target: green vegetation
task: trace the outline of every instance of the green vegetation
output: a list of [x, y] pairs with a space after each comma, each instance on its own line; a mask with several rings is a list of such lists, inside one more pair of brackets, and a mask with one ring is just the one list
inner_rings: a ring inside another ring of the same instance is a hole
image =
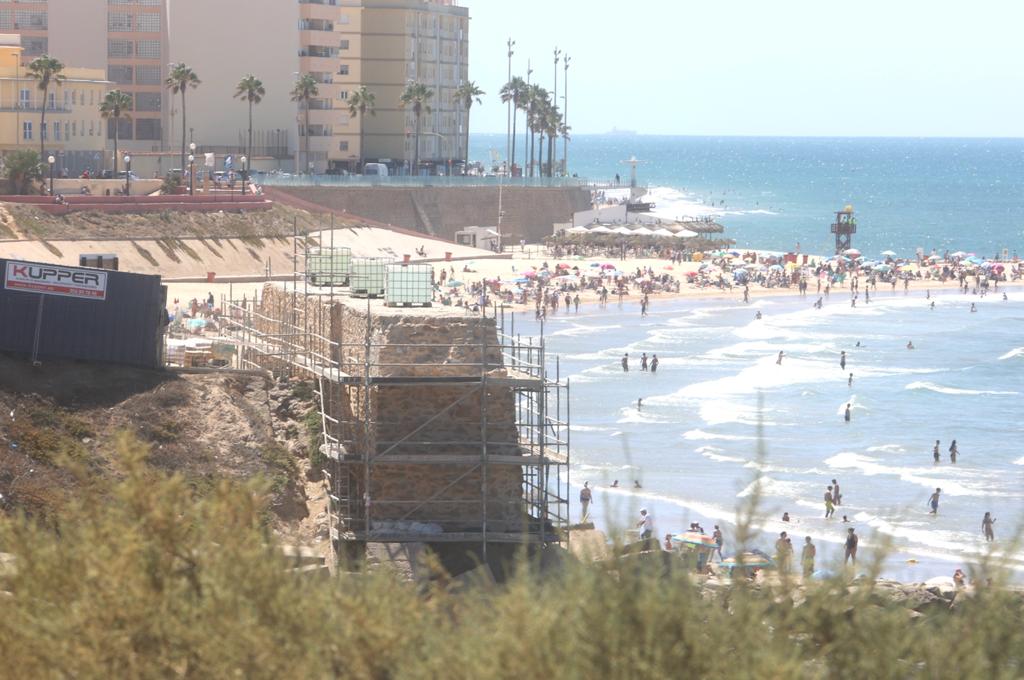
[[113, 121], [114, 163], [113, 169], [115, 178], [117, 177], [119, 157], [118, 143], [119, 139], [119, 122], [121, 118], [132, 119], [127, 112], [132, 110], [133, 99], [131, 94], [115, 89], [106, 94], [100, 106], [101, 118]]
[[421, 118], [424, 113], [429, 114], [433, 111], [430, 104], [434, 91], [422, 83], [414, 81], [407, 84], [405, 89], [400, 97], [399, 104], [401, 109], [411, 108], [414, 114], [415, 122], [413, 174], [418, 174], [421, 125]]
[[261, 80], [250, 74], [242, 79], [237, 85], [234, 97], [245, 100], [248, 105], [248, 141], [246, 153], [250, 162], [252, 161], [253, 119], [253, 110], [254, 106], [260, 103], [265, 95], [266, 91]]
[[8, 182], [8, 189], [12, 194], [21, 195], [31, 193], [30, 188], [33, 183], [42, 180], [42, 174], [39, 155], [33, 150], [18, 150], [7, 154], [3, 160], [5, 178]]
[[28, 75], [37, 82], [37, 87], [42, 93], [39, 109], [40, 117], [39, 142], [40, 146], [39, 157], [41, 162], [45, 157], [45, 144], [47, 139], [46, 128], [46, 112], [49, 107], [49, 90], [51, 85], [62, 85], [66, 78], [62, 73], [65, 67], [61, 61], [47, 54], [43, 54], [30, 62], [27, 68]]
[[188, 89], [196, 89], [201, 83], [196, 73], [184, 63], [175, 63], [170, 66], [170, 72], [165, 81], [165, 85], [174, 95], [181, 94], [181, 121], [182, 125], [181, 138], [181, 151], [180, 160], [182, 173], [186, 167], [186, 145], [187, 141], [186, 132], [187, 128], [186, 107], [186, 93]]
[[[466, 130], [467, 141], [468, 137], [470, 110], [474, 104], [482, 104], [480, 97], [486, 94], [480, 89], [474, 81], [466, 81], [456, 89], [454, 96], [459, 106], [460, 118], [464, 112], [465, 118], [465, 122], [460, 124], [460, 128]], [[465, 154], [462, 159], [468, 166], [468, 140], [465, 149]]]
[[359, 150], [359, 172], [363, 171], [365, 155], [364, 152], [364, 120], [367, 115], [376, 116], [375, 104], [376, 100], [375, 94], [369, 90], [366, 86], [361, 86], [358, 90], [351, 94], [348, 101], [349, 105], [348, 109], [350, 116], [359, 118], [360, 129]]
[[16, 411], [13, 419], [8, 428], [9, 438], [20, 452], [44, 463], [59, 466], [74, 462], [84, 462], [88, 457], [88, 451], [83, 440], [95, 437], [95, 432], [88, 422], [63, 408], [41, 401], [35, 401]]
[[316, 80], [311, 73], [301, 74], [296, 81], [290, 95], [291, 101], [298, 103], [304, 112], [304, 122], [302, 132], [302, 137], [304, 141], [304, 164], [298, 170], [299, 174], [304, 174], [310, 171], [309, 152], [309, 138], [310, 134], [309, 115], [311, 103], [319, 94]]
[[678, 569], [667, 569], [658, 553], [652, 560], [625, 558], [604, 563], [569, 563], [544, 575], [525, 557], [508, 583], [499, 586], [457, 587], [440, 573], [424, 588], [401, 582], [386, 570], [313, 579], [302, 576], [277, 546], [265, 520], [265, 485], [215, 482], [200, 496], [182, 476], [165, 476], [146, 465], [140, 444], [121, 438], [115, 458], [119, 475], [68, 504], [58, 532], [20, 515], [0, 516], [0, 546], [13, 557], [13, 567], [0, 572], [4, 614], [0, 619], [0, 658], [21, 677], [72, 677], [605, 678], [987, 678], [1018, 678], [1024, 670], [1024, 610], [1020, 596], [995, 587], [979, 587], [973, 596], [915, 615], [864, 580], [852, 587], [839, 579], [798, 591], [786, 583], [773, 586], [737, 583], [709, 593]]

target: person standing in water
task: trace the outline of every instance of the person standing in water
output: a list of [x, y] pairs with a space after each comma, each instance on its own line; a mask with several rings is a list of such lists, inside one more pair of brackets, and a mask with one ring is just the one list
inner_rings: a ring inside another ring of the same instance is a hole
[[648, 358], [645, 351], [643, 352], [641, 358], [641, 371], [645, 373], [648, 369]]
[[956, 440], [954, 439], [951, 444], [948, 450], [949, 451], [951, 463], [956, 464], [957, 460], [958, 450]]
[[836, 479], [832, 479], [832, 486], [833, 502], [835, 506], [841, 505], [842, 501], [842, 496], [840, 491], [840, 487]]
[[994, 529], [993, 525], [996, 520], [992, 517], [990, 512], [985, 512], [982, 522], [982, 530], [986, 541], [990, 542], [994, 540]]
[[846, 352], [842, 350], [840, 358], [840, 366], [842, 370], [845, 370], [846, 366]]
[[852, 387], [853, 378], [853, 374], [852, 371], [849, 375], [848, 380], [848, 387]]
[[660, 362], [656, 354], [653, 354], [651, 359], [650, 366], [650, 373], [656, 373]]
[[784, 357], [784, 352], [780, 350], [776, 363], [777, 365], [781, 365], [783, 357]]
[[825, 514], [826, 519], [830, 518], [835, 512], [832, 487], [830, 485], [824, 494]]
[[941, 490], [940, 488], [936, 488], [935, 492], [930, 496], [929, 500], [929, 504], [931, 508], [930, 514], [937, 515], [937, 511], [939, 504]]
[[933, 455], [934, 463], [938, 464], [940, 461], [940, 441], [936, 439], [933, 451]]
[[720, 529], [719, 525], [714, 525], [714, 531], [711, 537], [714, 539], [716, 546], [715, 551], [719, 555], [720, 562], [724, 560], [722, 553], [723, 542], [723, 534]]
[[805, 544], [802, 549], [801, 562], [804, 578], [809, 579], [812, 575], [814, 571], [816, 552], [816, 548], [812, 542], [811, 536], [805, 536]]
[[848, 423], [851, 422], [851, 405], [849, 402], [846, 406], [844, 416], [844, 421]]
[[623, 372], [629, 372], [629, 356], [627, 352], [621, 359], [621, 364]]
[[589, 520], [589, 508], [592, 498], [592, 491], [589, 487], [589, 482], [585, 482], [584, 486], [580, 491], [579, 498], [581, 506], [581, 523], [587, 523]]
[[854, 527], [850, 527], [848, 530], [848, 534], [845, 543], [845, 552], [844, 565], [851, 561], [855, 564], [859, 538], [855, 533]]

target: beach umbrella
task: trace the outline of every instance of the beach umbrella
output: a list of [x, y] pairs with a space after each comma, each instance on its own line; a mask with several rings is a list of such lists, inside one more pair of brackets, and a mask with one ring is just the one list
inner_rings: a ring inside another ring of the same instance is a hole
[[1005, 268], [1003, 264], [997, 263], [992, 266], [992, 270], [996, 272], [1000, 272], [1004, 271]]
[[631, 235], [642, 236], [649, 236], [654, 234], [654, 231], [642, 226], [638, 228], [631, 231]]
[[775, 564], [773, 560], [766, 554], [758, 550], [754, 550], [725, 558], [721, 565], [731, 570], [738, 567], [751, 568], [755, 567], [760, 568], [774, 568]]
[[728, 251], [731, 256], [736, 257], [740, 257], [741, 253], [739, 251], [733, 250], [729, 250], [731, 251]]
[[599, 263], [594, 262], [589, 265], [592, 268], [596, 268], [601, 267], [601, 264]]
[[933, 255], [928, 258], [928, 259], [933, 262], [938, 262], [942, 261], [942, 257], [938, 255]]
[[653, 235], [665, 237], [670, 237], [674, 234], [666, 228], [662, 227], [657, 229], [653, 233]]
[[950, 257], [955, 258], [962, 258], [964, 257], [968, 254], [962, 251], [958, 251], [951, 254]]
[[630, 235], [634, 232], [628, 228], [624, 226], [622, 226], [612, 230], [613, 233], [621, 235]]
[[875, 271], [886, 273], [890, 272], [893, 268], [887, 264], [882, 264], [875, 267]]
[[673, 234], [673, 237], [678, 238], [691, 238], [697, 236], [697, 232], [685, 229], [681, 229]]
[[687, 545], [692, 545], [700, 547], [713, 548], [717, 548], [717, 543], [712, 536], [691, 531], [673, 535], [671, 539], [672, 543], [677, 543]]
[[608, 234], [613, 233], [611, 229], [600, 224], [599, 226], [588, 229], [588, 233], [601, 234]]
[[535, 271], [528, 271], [523, 273], [523, 277], [524, 277], [528, 279], [533, 279], [537, 277], [537, 272]]
[[843, 254], [850, 257], [858, 257], [862, 254], [858, 249], [850, 248], [851, 249], [843, 250]]
[[463, 285], [464, 285], [461, 281], [455, 280], [450, 280], [446, 283], [448, 287], [459, 287]]
[[512, 283], [519, 284], [529, 283], [530, 279], [525, 277], [518, 277], [520, 278], [513, 279]]
[[602, 270], [613, 270], [616, 268], [615, 265], [609, 263], [605, 263], [605, 264], [600, 265]]
[[890, 250], [886, 250], [881, 252], [881, 255], [887, 257], [895, 257], [896, 253], [894, 251]]
[[585, 227], [580, 226], [576, 226], [566, 230], [569, 233], [576, 234], [580, 234], [589, 233], [589, 230]]
[[780, 265], [776, 264], [769, 266], [769, 271], [783, 271], [783, 267]]

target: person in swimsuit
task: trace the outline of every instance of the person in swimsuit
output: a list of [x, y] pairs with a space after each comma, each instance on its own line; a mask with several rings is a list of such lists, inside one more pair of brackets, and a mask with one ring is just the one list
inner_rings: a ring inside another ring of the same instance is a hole
[[990, 542], [994, 540], [994, 529], [993, 525], [996, 520], [992, 517], [990, 512], [985, 512], [982, 523], [982, 528], [983, 534], [987, 542]]
[[941, 490], [940, 488], [936, 488], [935, 492], [931, 495], [929, 500], [929, 504], [931, 508], [930, 514], [937, 514], [937, 510], [939, 505]]

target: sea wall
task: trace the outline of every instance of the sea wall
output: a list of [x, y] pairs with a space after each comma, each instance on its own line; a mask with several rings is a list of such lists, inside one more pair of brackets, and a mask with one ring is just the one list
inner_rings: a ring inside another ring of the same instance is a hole
[[[499, 187], [275, 187], [275, 192], [285, 193], [334, 211], [345, 211], [354, 215], [454, 241], [455, 232], [467, 226], [494, 226], [498, 221]], [[522, 238], [532, 243], [552, 234], [553, 224], [571, 222], [574, 212], [591, 208], [590, 191], [579, 187], [565, 188], [504, 187], [501, 191], [502, 221], [503, 231], [514, 244]]]

